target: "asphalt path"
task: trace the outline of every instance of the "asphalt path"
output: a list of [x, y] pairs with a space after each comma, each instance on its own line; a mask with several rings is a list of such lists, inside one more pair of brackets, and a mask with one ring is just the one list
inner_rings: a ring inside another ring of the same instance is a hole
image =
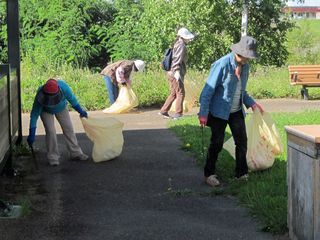
[[[45, 240], [62, 239], [70, 240], [81, 239], [85, 240], [106, 239], [135, 239], [139, 240], [148, 239], [219, 239], [223, 240], [246, 239], [275, 239], [284, 238], [260, 231], [261, 227], [258, 221], [252, 218], [247, 209], [239, 205], [237, 199], [231, 196], [210, 194], [211, 189], [204, 184], [202, 170], [197, 167], [194, 159], [180, 148], [181, 143], [167, 127], [167, 120], [157, 115], [158, 109], [144, 109], [125, 114], [113, 114], [107, 116], [116, 118], [124, 123], [123, 135], [125, 140], [122, 154], [114, 160], [98, 163], [92, 161], [82, 162], [75, 162], [69, 161], [69, 156], [60, 127], [57, 125], [59, 148], [62, 155], [61, 164], [57, 167], [49, 167], [45, 158], [45, 138], [42, 123], [38, 122], [37, 135], [35, 145], [40, 172], [34, 176], [35, 181], [39, 181], [39, 186], [36, 192], [38, 196], [38, 206], [32, 206], [33, 212], [28, 216], [20, 219], [0, 220], [0, 240], [41, 239]], [[269, 112], [278, 112], [285, 111], [290, 112], [303, 111], [307, 109], [319, 109], [320, 101], [307, 101], [283, 99], [257, 101]], [[85, 153], [90, 155], [92, 150], [92, 144], [85, 134], [77, 113], [70, 112], [79, 143]], [[23, 114], [23, 133], [25, 137], [28, 133], [29, 114]], [[89, 117], [107, 117], [102, 111], [89, 112]], [[195, 108], [186, 115], [195, 115], [199, 109]]]

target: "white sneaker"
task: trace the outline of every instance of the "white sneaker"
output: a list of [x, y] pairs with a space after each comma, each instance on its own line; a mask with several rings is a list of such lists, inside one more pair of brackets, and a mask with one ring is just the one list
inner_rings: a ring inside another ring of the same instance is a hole
[[249, 175], [247, 174], [245, 174], [235, 179], [242, 181], [248, 181], [249, 177]]
[[53, 159], [49, 159], [49, 165], [52, 166], [58, 166], [59, 164], [59, 160]]
[[84, 154], [74, 157], [73, 156], [71, 160], [74, 161], [87, 161], [89, 158], [89, 156], [83, 153]]
[[106, 113], [108, 113], [109, 109], [107, 108], [106, 108], [101, 112]]
[[219, 180], [218, 180], [216, 175], [210, 175], [209, 177], [205, 177], [205, 180], [206, 184], [207, 184], [212, 187], [215, 187], [220, 185], [220, 184]]

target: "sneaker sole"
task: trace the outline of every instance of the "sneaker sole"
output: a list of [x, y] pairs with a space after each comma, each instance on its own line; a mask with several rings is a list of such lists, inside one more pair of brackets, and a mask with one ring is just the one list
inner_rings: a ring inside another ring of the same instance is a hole
[[170, 116], [166, 116], [160, 113], [157, 114], [160, 116], [161, 116], [166, 119], [170, 119], [171, 117]]

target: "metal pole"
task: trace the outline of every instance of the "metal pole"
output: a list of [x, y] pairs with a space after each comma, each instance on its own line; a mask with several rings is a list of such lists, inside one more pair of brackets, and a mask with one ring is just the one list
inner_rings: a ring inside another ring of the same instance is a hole
[[246, 36], [248, 31], [248, 0], [244, 0], [243, 7], [242, 15], [241, 30], [241, 36]]

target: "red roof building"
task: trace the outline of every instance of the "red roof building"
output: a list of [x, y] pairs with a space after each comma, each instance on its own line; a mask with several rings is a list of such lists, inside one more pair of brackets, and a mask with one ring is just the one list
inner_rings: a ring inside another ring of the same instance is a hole
[[320, 7], [318, 6], [286, 6], [284, 10], [285, 12], [290, 14], [292, 18], [301, 18], [316, 19], [320, 19]]

